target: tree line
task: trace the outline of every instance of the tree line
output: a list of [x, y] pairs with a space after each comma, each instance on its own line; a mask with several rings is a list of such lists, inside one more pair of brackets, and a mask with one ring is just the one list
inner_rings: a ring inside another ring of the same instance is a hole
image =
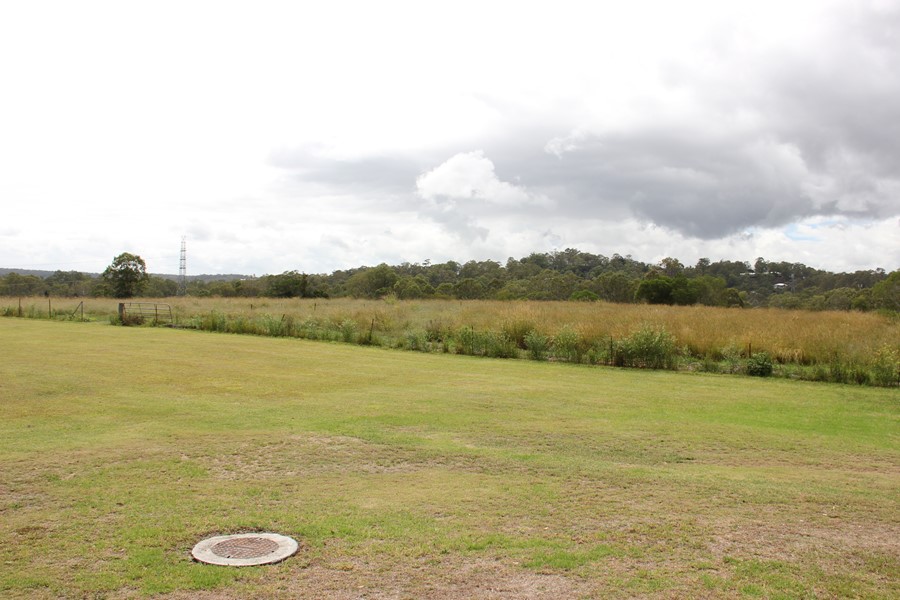
[[[882, 269], [840, 273], [819, 270], [800, 263], [769, 261], [759, 257], [753, 262], [701, 259], [691, 266], [670, 257], [651, 265], [617, 253], [610, 257], [568, 249], [508, 259], [505, 264], [491, 260], [462, 262], [382, 264], [335, 271], [329, 274], [309, 274], [294, 270], [258, 277], [231, 277], [218, 280], [191, 279], [186, 285], [186, 295], [234, 297], [333, 297], [423, 299], [563, 300], [735, 307], [770, 307], [824, 310], [900, 310], [900, 270], [888, 274]], [[144, 262], [138, 255], [123, 253], [99, 276], [73, 271], [57, 271], [46, 277], [10, 273], [0, 279], [0, 296], [49, 294], [54, 296], [167, 297], [180, 293], [176, 278], [147, 274]]]

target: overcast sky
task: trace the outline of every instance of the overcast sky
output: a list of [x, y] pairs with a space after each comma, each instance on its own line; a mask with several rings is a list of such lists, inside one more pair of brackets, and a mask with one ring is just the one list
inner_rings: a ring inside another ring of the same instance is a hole
[[248, 2], [51, 2], [31, 0], [0, 5], [0, 267], [101, 271], [121, 251], [142, 255], [153, 273], [178, 273], [180, 240], [186, 235], [188, 273], [278, 273], [292, 269], [313, 273], [380, 263], [499, 260], [572, 247], [609, 256], [617, 253], [652, 263], [670, 255], [692, 265], [698, 258], [786, 260], [835, 271], [900, 267], [900, 0], [604, 1]]

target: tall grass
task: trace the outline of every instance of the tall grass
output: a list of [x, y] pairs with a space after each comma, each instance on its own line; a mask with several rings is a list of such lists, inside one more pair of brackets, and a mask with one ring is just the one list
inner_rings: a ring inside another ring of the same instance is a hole
[[[184, 297], [158, 300], [171, 305], [177, 325], [220, 332], [294, 337], [476, 355], [636, 366], [661, 365], [668, 369], [678, 366], [703, 370], [735, 372], [745, 369], [747, 358], [764, 351], [773, 361], [776, 374], [826, 381], [896, 386], [900, 375], [900, 318], [875, 313], [790, 311], [777, 309], [737, 309], [568, 302], [423, 300], [415, 301], [332, 299], [256, 299]], [[665, 345], [665, 359], [637, 358], [634, 336], [640, 332], [658, 332], [656, 343]], [[117, 301], [109, 299], [84, 299], [86, 317], [101, 321], [116, 313]], [[23, 316], [41, 317], [42, 298], [22, 299]], [[18, 298], [0, 299], [0, 315], [18, 316]], [[71, 312], [81, 299], [56, 300], [53, 307]]]

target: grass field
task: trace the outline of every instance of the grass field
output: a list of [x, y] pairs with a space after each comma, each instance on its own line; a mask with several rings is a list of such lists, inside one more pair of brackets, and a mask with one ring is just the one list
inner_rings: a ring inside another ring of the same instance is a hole
[[[141, 300], [170, 304], [175, 319], [180, 325], [215, 331], [344, 341], [437, 352], [460, 352], [465, 332], [485, 333], [489, 341], [480, 351], [493, 356], [525, 357], [529, 331], [544, 337], [556, 360], [619, 365], [612, 347], [643, 328], [662, 330], [673, 337], [672, 364], [685, 371], [742, 372], [742, 361], [752, 353], [766, 352], [775, 362], [775, 375], [788, 378], [897, 387], [900, 379], [900, 320], [894, 315], [845, 311], [793, 311], [774, 309], [733, 309], [699, 306], [672, 306], [574, 302], [422, 300], [288, 299], [259, 298], [184, 297]], [[117, 299], [103, 298], [80, 299], [0, 298], [0, 315], [47, 317], [52, 305], [54, 318], [81, 318], [80, 307], [89, 319], [108, 321], [116, 316]], [[562, 338], [568, 338], [567, 349], [559, 352]]]
[[[501, 361], [289, 339], [20, 319], [0, 319], [0, 598], [123, 598], [159, 595], [172, 598], [703, 598], [895, 598], [900, 596], [900, 392], [891, 389], [521, 361]], [[189, 549], [204, 536], [242, 531], [275, 531], [298, 539], [301, 552], [279, 565], [240, 569], [192, 563]]]

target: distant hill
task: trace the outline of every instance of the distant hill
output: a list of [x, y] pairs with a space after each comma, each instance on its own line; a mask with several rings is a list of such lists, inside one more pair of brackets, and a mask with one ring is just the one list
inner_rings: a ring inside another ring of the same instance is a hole
[[[187, 275], [186, 279], [192, 281], [201, 281], [205, 282], [220, 281], [227, 281], [251, 279], [253, 276], [238, 274], [199, 274], [197, 275]], [[31, 269], [9, 268], [0, 268], [0, 277], [13, 273], [25, 276], [30, 275], [39, 277], [43, 279], [52, 275], [57, 271]], [[175, 274], [163, 274], [151, 273], [152, 276], [175, 281], [179, 280], [179, 275]], [[84, 273], [94, 278], [101, 276], [98, 273]]]
[[[28, 269], [14, 268], [0, 268], [0, 276], [4, 276], [13, 273], [25, 276], [28, 275], [36, 276], [41, 278], [45, 278], [55, 273], [55, 271]], [[98, 274], [88, 274], [94, 277], [98, 276]]]

